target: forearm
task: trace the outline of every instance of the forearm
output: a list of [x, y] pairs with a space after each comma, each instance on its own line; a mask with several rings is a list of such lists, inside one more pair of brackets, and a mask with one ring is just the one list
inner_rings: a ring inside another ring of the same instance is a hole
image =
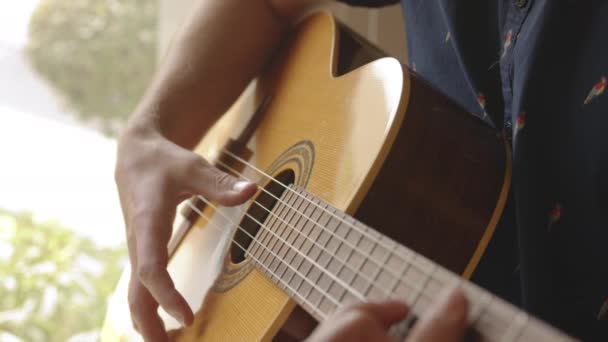
[[307, 7], [319, 2], [315, 0], [199, 0], [196, 8], [174, 41], [169, 53], [158, 72], [153, 82], [135, 111], [130, 123], [130, 127], [145, 126], [152, 126], [170, 140], [186, 148], [192, 148], [199, 140], [201, 136], [231, 104], [272, 55], [292, 20]]

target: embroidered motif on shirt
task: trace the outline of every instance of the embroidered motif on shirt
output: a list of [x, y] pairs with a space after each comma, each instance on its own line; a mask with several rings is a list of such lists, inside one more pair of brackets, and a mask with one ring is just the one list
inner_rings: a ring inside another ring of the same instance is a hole
[[526, 112], [521, 112], [518, 116], [515, 123], [515, 126], [513, 134], [514, 138], [518, 138], [517, 137], [520, 132], [525, 126], [526, 116]]
[[486, 105], [486, 98], [484, 94], [482, 93], [478, 93], [477, 101], [483, 111], [483, 118], [486, 118], [487, 116], [487, 112], [485, 111]]
[[551, 231], [554, 225], [561, 219], [562, 213], [562, 207], [560, 203], [556, 203], [555, 205], [550, 212], [549, 216], [548, 231]]
[[484, 94], [483, 93], [479, 93], [477, 99], [477, 101], [481, 108], [485, 110], [486, 102], [486, 98]]
[[444, 42], [447, 44], [450, 41], [451, 37], [451, 33], [449, 30], [446, 34]]
[[601, 306], [599, 311], [597, 315], [597, 319], [600, 320], [608, 320], [608, 299], [606, 299]]
[[501, 59], [504, 58], [509, 47], [511, 46], [512, 42], [512, 37], [513, 33], [512, 30], [509, 30], [506, 35], [505, 41], [503, 47], [503, 53], [502, 51]]
[[521, 112], [517, 118], [516, 123], [516, 132], [517, 132], [525, 127], [526, 113], [527, 112]]
[[586, 98], [584, 102], [584, 105], [586, 105], [594, 99], [603, 93], [606, 88], [608, 84], [608, 80], [606, 77], [602, 77], [598, 83], [592, 88], [590, 92]]

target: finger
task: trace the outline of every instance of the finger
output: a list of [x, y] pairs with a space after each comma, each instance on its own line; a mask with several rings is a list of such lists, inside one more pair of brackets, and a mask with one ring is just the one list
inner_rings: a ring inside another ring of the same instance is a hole
[[139, 332], [143, 338], [147, 342], [168, 342], [169, 338], [165, 330], [163, 322], [158, 314], [148, 316], [144, 324], [140, 325], [142, 327]]
[[240, 179], [218, 169], [207, 162], [203, 159], [197, 156], [196, 166], [191, 168], [192, 173], [190, 185], [193, 192], [202, 195], [211, 200], [217, 201], [220, 205], [231, 206], [241, 204], [255, 194], [257, 188], [257, 184]]
[[163, 309], [184, 325], [190, 325], [193, 320], [193, 313], [183, 296], [178, 292], [167, 270], [168, 254], [167, 246], [171, 231], [171, 227], [176, 210], [171, 205], [150, 200], [149, 207], [134, 218], [132, 224], [136, 232], [136, 239], [137, 277]]
[[165, 331], [164, 325], [157, 312], [158, 304], [143, 285], [142, 286], [137, 277], [132, 276], [129, 285], [129, 305], [133, 324], [136, 330], [141, 334], [145, 341], [167, 341], [168, 337]]
[[361, 303], [346, 307], [327, 318], [313, 333], [307, 341], [366, 341], [391, 342], [392, 340], [387, 333], [387, 325], [382, 322], [382, 319], [392, 316], [397, 316], [401, 314], [394, 311], [400, 311], [405, 305], [398, 303], [397, 305], [381, 303]]
[[460, 290], [454, 291], [446, 291], [441, 297], [420, 320], [415, 326], [407, 340], [411, 342], [454, 342], [463, 340], [467, 326], [467, 315], [468, 305], [466, 299]]
[[390, 300], [392, 301], [376, 302], [370, 302], [355, 304], [352, 308], [356, 310], [360, 310], [368, 314], [378, 321], [383, 326], [387, 328], [405, 318], [408, 312], [408, 307], [403, 302]]

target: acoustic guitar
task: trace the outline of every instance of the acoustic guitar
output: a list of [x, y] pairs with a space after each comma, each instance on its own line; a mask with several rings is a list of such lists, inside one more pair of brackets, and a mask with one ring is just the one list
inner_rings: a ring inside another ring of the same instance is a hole
[[[461, 286], [470, 302], [469, 322], [473, 336], [482, 341], [570, 341], [574, 340], [468, 281], [483, 254], [507, 199], [511, 176], [509, 147], [502, 136], [429, 86], [393, 58], [385, 56], [325, 13], [317, 13], [304, 20], [284, 43], [276, 57], [202, 140], [196, 151], [227, 172], [260, 185], [255, 198], [235, 208], [222, 207], [199, 196], [182, 204], [169, 246], [171, 258], [168, 267], [176, 285], [195, 312], [195, 323], [186, 329], [161, 310], [161, 314], [172, 339], [179, 341], [271, 341], [294, 309], [298, 305], [318, 321], [322, 321], [346, 303], [392, 297], [404, 300], [413, 310], [409, 318], [391, 328], [391, 335], [402, 337], [443, 287]], [[101, 340], [119, 341], [140, 339], [132, 329], [127, 300], [127, 287], [130, 271], [126, 269], [110, 302]]]

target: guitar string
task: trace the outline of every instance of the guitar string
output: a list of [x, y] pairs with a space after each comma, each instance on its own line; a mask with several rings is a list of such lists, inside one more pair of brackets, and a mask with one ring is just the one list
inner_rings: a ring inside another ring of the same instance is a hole
[[[360, 272], [352, 267], [346, 259], [342, 259], [333, 253], [286, 221], [265, 206], [261, 204], [257, 201], [253, 200], [252, 202], [285, 224], [298, 235], [310, 241], [323, 251], [333, 256], [333, 258], [356, 274]], [[402, 282], [413, 290], [420, 291], [421, 289], [406, 282], [400, 278], [402, 272], [394, 272], [391, 268], [386, 268], [379, 263], [372, 259], [371, 254], [366, 254], [360, 251], [357, 246], [350, 245], [351, 251], [359, 254], [364, 257], [364, 262], [371, 259], [377, 266], [391, 274], [397, 283]], [[278, 202], [299, 213], [301, 217], [314, 224], [320, 227], [323, 231], [328, 232], [342, 243], [348, 242], [346, 240], [299, 211], [288, 203], [282, 200], [261, 186], [261, 190], [278, 200]], [[389, 297], [390, 293], [382, 288], [377, 282], [373, 280], [364, 273], [361, 273], [368, 284], [380, 289]], [[426, 275], [426, 270], [421, 266], [415, 264], [411, 255], [418, 255], [412, 251], [410, 257], [403, 260], [407, 265], [406, 267], [413, 265]], [[251, 182], [253, 181], [224, 163], [220, 161], [218, 162], [236, 176]], [[246, 212], [243, 213], [262, 226], [261, 223]], [[386, 255], [394, 254], [392, 250], [387, 250]], [[298, 249], [289, 244], [288, 246]], [[443, 286], [441, 282], [435, 279], [438, 282]], [[409, 263], [407, 259], [412, 259]]]
[[[343, 280], [338, 278], [326, 268], [321, 266], [316, 262], [293, 246], [292, 244], [282, 238], [256, 219], [243, 210], [238, 212], [247, 216], [257, 223], [264, 230], [266, 230], [305, 258], [312, 264], [313, 264], [322, 272], [326, 274], [343, 287], [345, 291], [349, 292], [363, 301], [367, 299], [365, 296], [347, 284], [345, 284]], [[431, 298], [433, 294], [427, 294], [424, 288], [421, 288], [414, 283], [406, 280], [395, 274], [394, 276], [395, 280], [394, 284], [398, 285], [400, 282], [412, 289], [413, 293], [417, 294], [416, 301], [420, 295]], [[343, 266], [349, 267], [354, 273], [358, 274], [359, 272], [355, 270], [343, 261], [334, 256], [327, 250], [314, 241], [309, 239], [310, 241], [316, 244], [322, 251], [327, 253], [332, 258], [339, 260]], [[387, 291], [376, 282], [366, 277], [367, 282], [369, 286], [374, 286], [382, 291], [388, 299], [392, 293]], [[278, 256], [247, 232], [240, 226], [237, 227], [243, 231], [251, 238], [264, 248], [272, 253], [277, 260]], [[202, 196], [197, 196], [202, 200], [227, 219], [226, 215]], [[298, 234], [304, 236], [302, 233], [271, 212], [269, 212], [288, 225], [294, 231]], [[441, 287], [445, 284], [435, 278], [434, 279]], [[413, 266], [420, 268], [422, 274], [425, 275], [424, 269], [417, 265]], [[252, 201], [267, 210], [269, 210], [255, 201]], [[280, 201], [285, 205], [290, 206], [286, 202]], [[191, 208], [197, 208], [190, 203]], [[402, 272], [403, 276], [407, 272]], [[307, 217], [303, 215], [301, 217]]]
[[[344, 281], [333, 274], [320, 265], [315, 261], [285, 240], [280, 236], [275, 233], [270, 229], [265, 229], [286, 245], [290, 247], [311, 263], [316, 266], [322, 271], [323, 271], [330, 277], [335, 281], [341, 285], [344, 289], [350, 291], [354, 295], [360, 300], [365, 300], [365, 296], [345, 283]], [[204, 197], [199, 196], [204, 202], [222, 215], [230, 221], [232, 225], [237, 223], [228, 218], [220, 211], [218, 207], [214, 205]], [[265, 225], [244, 211], [241, 211], [240, 214], [244, 214], [257, 223], [261, 229]], [[241, 230], [254, 240], [256, 238], [244, 229]], [[265, 248], [269, 251], [277, 258], [281, 259], [276, 253], [272, 252], [270, 248]], [[331, 258], [332, 254], [327, 251]], [[289, 266], [286, 262], [285, 264]], [[292, 269], [294, 268], [290, 266]]]
[[[238, 229], [244, 232], [252, 238], [252, 243], [256, 243], [263, 248], [274, 255], [275, 259], [270, 262], [278, 261], [279, 265], [283, 264], [290, 268], [301, 277], [303, 281], [307, 281], [313, 289], [317, 290], [320, 294], [333, 302], [337, 309], [343, 305], [325, 291], [320, 288], [287, 263], [277, 258], [278, 256], [270, 250], [261, 242], [249, 234], [245, 229], [238, 225], [218, 208], [214, 206], [208, 201], [206, 203], [223, 217], [223, 219], [233, 225], [236, 225]], [[271, 277], [273, 276], [290, 291], [302, 299], [304, 305], [310, 306], [313, 311], [313, 316], [315, 311], [319, 313], [322, 319], [326, 319], [331, 312], [325, 313], [321, 310], [319, 304], [315, 305], [310, 302], [307, 298], [300, 294], [295, 290], [285, 281], [262, 262], [236, 241], [232, 238], [231, 242], [233, 242], [242, 250], [249, 255], [252, 259], [269, 273]], [[408, 303], [411, 307], [410, 314], [414, 312], [417, 300], [421, 297], [425, 297], [428, 299], [433, 299], [435, 295], [425, 292], [426, 287], [422, 288], [413, 288], [419, 290], [413, 303]], [[191, 209], [210, 223], [216, 223], [191, 203], [187, 202]], [[488, 300], [480, 308], [479, 314], [487, 306]], [[458, 286], [462, 284], [463, 279], [456, 277]], [[221, 230], [223, 227], [213, 226], [208, 228]], [[487, 298], [493, 298], [496, 296], [486, 292]], [[262, 225], [260, 228], [269, 229]], [[320, 304], [323, 297], [318, 300]], [[365, 297], [362, 301], [368, 301]], [[427, 284], [430, 278], [426, 279]], [[322, 272], [325, 270], [320, 268]], [[244, 212], [238, 211], [242, 214]], [[526, 322], [524, 326], [528, 323]]]
[[[321, 230], [330, 234], [366, 259], [371, 261], [379, 267], [391, 274], [395, 278], [399, 279], [399, 275], [390, 268], [384, 268], [384, 265], [374, 259], [370, 253], [363, 252], [356, 246], [312, 219], [302, 212], [285, 202], [269, 191], [262, 187], [258, 187], [265, 193], [277, 200], [277, 202], [285, 205], [290, 209], [299, 214], [314, 225], [318, 226]], [[424, 274], [427, 274], [427, 270], [424, 267], [413, 262], [409, 263], [408, 261], [409, 257], [403, 255], [392, 247], [385, 247], [388, 253], [383, 256], [390, 255], [394, 255], [400, 258], [402, 262], [408, 263], [414, 266]], [[251, 180], [228, 165], [218, 160], [217, 162], [227, 169], [236, 176], [251, 182]], [[276, 217], [277, 215], [273, 213], [267, 208], [254, 200], [253, 203], [261, 207], [272, 215]], [[413, 254], [420, 259], [423, 257], [418, 254], [402, 246], [399, 246], [407, 251], [408, 253]], [[291, 192], [297, 194], [302, 198], [308, 199], [307, 198], [294, 191]], [[322, 207], [311, 201], [308, 201], [321, 209]], [[376, 243], [380, 240], [375, 239], [371, 239], [372, 242]], [[275, 179], [274, 182], [285, 186]], [[291, 226], [291, 228], [297, 231], [298, 230]], [[291, 190], [291, 188], [287, 187], [286, 188]], [[345, 222], [343, 219], [341, 222]], [[351, 224], [350, 227], [354, 227]]]
[[[294, 190], [286, 186], [282, 183], [235, 155], [228, 151], [222, 151], [226, 154], [231, 156], [235, 159], [264, 176], [271, 181], [277, 183], [288, 191], [292, 192], [297, 196], [302, 198], [306, 201], [329, 214], [343, 223], [352, 228], [358, 231], [363, 235], [368, 237], [373, 241], [387, 249], [387, 253], [392, 253], [397, 256], [402, 256], [395, 253], [393, 253], [398, 251], [392, 249], [388, 246], [378, 239], [373, 237], [364, 231], [346, 221], [342, 218], [322, 207], [317, 204], [303, 195], [300, 194]], [[400, 280], [409, 287], [415, 290], [417, 290], [418, 294], [424, 297], [432, 298], [432, 295], [427, 294], [424, 289], [419, 289], [415, 286], [413, 286], [403, 279], [399, 278], [395, 273], [390, 270], [387, 271], [391, 272], [398, 282]], [[269, 193], [266, 189], [262, 188], [260, 189], [263, 190], [273, 197], [279, 200], [279, 202], [283, 203], [290, 207], [314, 224], [319, 225], [318, 223], [312, 220], [304, 214], [292, 207], [288, 204], [283, 202], [271, 193]], [[348, 241], [342, 239], [331, 232], [321, 225], [320, 227], [324, 230], [335, 236], [343, 242], [349, 245], [354, 248]], [[412, 263], [412, 265], [422, 271], [423, 275], [427, 276], [426, 270], [422, 266]], [[277, 255], [264, 246], [258, 241], [252, 237], [254, 241], [261, 245], [272, 253], [276, 260]], [[267, 211], [269, 210], [266, 207], [260, 204], [255, 201], [252, 201]], [[323, 293], [337, 305], [334, 298], [330, 296], [326, 293]], [[333, 278], [332, 274], [326, 271], [317, 264], [315, 263], [322, 271], [324, 271]], [[372, 258], [368, 259], [380, 266], [381, 266], [377, 261]], [[297, 273], [302, 277], [302, 275], [291, 267], [289, 264], [285, 264]], [[435, 279], [441, 286], [445, 285], [437, 279]], [[381, 289], [375, 282], [371, 282], [372, 285], [376, 285], [377, 288]], [[294, 247], [288, 243], [279, 237], [285, 243], [289, 246]], [[188, 204], [193, 208], [193, 211], [196, 207], [190, 203]], [[266, 228], [256, 220], [254, 219], [261, 227]], [[204, 200], [206, 203], [213, 207], [205, 198]], [[224, 163], [223, 163], [224, 167], [231, 168]], [[269, 230], [272, 234], [276, 236], [273, 232]], [[245, 213], [248, 216], [253, 219], [251, 216]], [[402, 257], [403, 261], [407, 259]], [[214, 208], [221, 213], [216, 207]], [[357, 294], [356, 290], [353, 294]], [[241, 175], [242, 178], [247, 178]], [[198, 209], [194, 210], [199, 212]], [[342, 260], [341, 262], [346, 265]], [[384, 290], [385, 294], [388, 293]], [[247, 233], [250, 237], [252, 236]], [[276, 214], [271, 214], [275, 216]], [[372, 255], [367, 255], [370, 257]], [[418, 299], [416, 297], [416, 302]], [[237, 242], [233, 240], [233, 242]]]
[[[323, 295], [333, 302], [335, 305], [340, 306], [339, 302], [329, 294], [321, 289], [317, 286], [310, 280], [303, 275], [297, 270], [290, 265], [281, 260], [274, 252], [265, 246], [258, 240], [247, 232], [244, 228], [237, 224], [232, 220], [218, 208], [213, 206], [210, 202], [206, 202], [209, 205], [227, 221], [232, 225], [234, 225], [240, 230], [249, 236], [253, 241], [257, 243], [265, 249], [275, 257], [278, 262], [284, 264], [291, 269], [309, 283], [312, 287], [316, 289]], [[204, 215], [198, 208], [190, 203], [188, 205], [200, 215]], [[231, 241], [237, 243], [233, 238]], [[249, 255], [253, 257], [250, 252]], [[208, 221], [210, 219], [207, 217]], [[275, 273], [274, 275], [278, 277]]]
[[[251, 235], [243, 228], [229, 218], [217, 207], [204, 198], [200, 198], [203, 200], [226, 220], [248, 235], [253, 240], [251, 241], [261, 246], [273, 255], [275, 259], [269, 262], [271, 265], [273, 261], [278, 261], [279, 265], [283, 264], [290, 268], [301, 277], [303, 281], [306, 281], [323, 296], [333, 302], [336, 308], [343, 306], [337, 300], [321, 289], [304, 276], [297, 270], [287, 263], [279, 259], [277, 255], [265, 246], [261, 242]], [[300, 297], [305, 305], [309, 305], [314, 312], [317, 311], [324, 320], [327, 316], [322, 311], [310, 302], [305, 297], [301, 295], [275, 273], [266, 266], [236, 241], [232, 238], [231, 242], [233, 242], [242, 250], [247, 253], [263, 268], [273, 276], [282, 284], [297, 296]], [[413, 286], [403, 279], [402, 278], [403, 283], [415, 290], [416, 298], [409, 304], [415, 307], [416, 303], [421, 297], [425, 297], [429, 299], [433, 298], [435, 294], [430, 294], [425, 291], [428, 287], [421, 288]], [[204, 218], [209, 222], [213, 222], [208, 216], [203, 213], [189, 201], [186, 203], [200, 216]], [[259, 223], [259, 220], [258, 223], [262, 229], [265, 229], [272, 233], [265, 225]], [[314, 263], [321, 271], [327, 273], [325, 269]], [[455, 277], [460, 285], [462, 282], [461, 278]], [[434, 279], [440, 283], [442, 287], [446, 285], [435, 278]], [[239, 213], [243, 215], [244, 211], [239, 210]], [[293, 247], [292, 245], [286, 242], [286, 245]], [[491, 294], [487, 293], [488, 296], [495, 297]], [[483, 309], [486, 305], [483, 305], [479, 310]], [[424, 269], [420, 268], [425, 276]], [[425, 280], [428, 282], [432, 277]], [[322, 298], [320, 298], [319, 303], [321, 303]], [[363, 302], [368, 299], [363, 298]], [[221, 227], [213, 227], [217, 228], [221, 229]], [[386, 295], [388, 293], [384, 291]]]
[[[229, 156], [263, 176], [270, 181], [276, 183], [292, 193], [332, 216], [348, 226], [356, 230], [370, 239], [386, 248], [387, 253], [392, 253], [397, 256], [401, 257], [405, 263], [408, 258], [394, 252], [399, 252], [384, 244], [380, 240], [376, 238], [328, 210], [319, 205], [310, 199], [292, 189], [253, 165], [244, 160], [238, 156], [227, 150], [223, 149], [221, 152]], [[262, 187], [259, 188], [282, 203], [286, 205], [314, 224], [341, 240], [362, 255], [366, 256], [358, 250], [347, 241], [343, 239], [305, 215], [305, 214], [287, 204]], [[397, 280], [397, 285], [400, 279], [404, 284], [425, 296], [430, 298], [432, 296], [425, 293], [425, 289], [420, 289], [412, 283], [408, 283], [405, 279], [402, 279], [391, 270], [387, 269]], [[243, 175], [218, 159], [217, 161], [225, 167], [230, 170], [238, 176], [250, 181]], [[423, 267], [411, 261], [410, 266], [412, 265], [420, 270], [424, 276], [429, 276], [427, 270]], [[381, 267], [381, 265], [369, 255], [367, 255], [372, 262]], [[400, 246], [410, 253], [414, 253], [415, 256], [420, 255], [405, 247]], [[446, 285], [438, 279], [434, 278], [440, 285], [442, 289]], [[267, 211], [269, 209], [253, 200], [253, 202]], [[458, 286], [462, 286], [462, 280], [457, 276], [452, 276], [458, 279]], [[374, 282], [371, 283], [380, 289]], [[493, 294], [487, 294], [493, 297]], [[270, 213], [275, 216], [277, 214]]]
[[[257, 239], [251, 235], [242, 227], [232, 220], [217, 207], [210, 203], [207, 199], [203, 199], [214, 211], [220, 214], [224, 220], [237, 227], [237, 229], [245, 233], [256, 243], [273, 255], [275, 259], [270, 262], [271, 263], [276, 260], [279, 264], [283, 264], [290, 268], [308, 283], [323, 296], [332, 301], [337, 308], [341, 307], [343, 304], [321, 288], [315, 284], [309, 279], [282, 259]], [[290, 287], [288, 283], [284, 281], [275, 273], [263, 264], [263, 262], [256, 258], [234, 239], [230, 240], [233, 242], [242, 250], [250, 256], [273, 276], [277, 278], [277, 280], [289, 287], [289, 290], [297, 294], [297, 292]], [[416, 302], [419, 297], [425, 297], [430, 300], [433, 299], [433, 295], [426, 292], [421, 288], [410, 286], [413, 289], [421, 291], [417, 293]], [[201, 211], [194, 205], [188, 201], [187, 202], [188, 206], [200, 216], [204, 218], [209, 222], [213, 222], [210, 218]], [[298, 295], [305, 300], [305, 304], [311, 305], [315, 311], [322, 312], [320, 309], [316, 309], [314, 305], [306, 300], [302, 295]], [[320, 271], [324, 273], [329, 273], [325, 269], [316, 264]], [[363, 297], [361, 301], [367, 301], [367, 298]], [[268, 229], [262, 225], [262, 229]], [[415, 303], [410, 304], [415, 306]], [[242, 214], [244, 212], [238, 211]]]
[[[320, 315], [323, 320], [327, 319], [327, 315], [310, 302], [308, 299], [301, 295], [288, 284], [279, 277], [271, 270], [267, 267], [254, 256], [251, 254], [249, 254], [251, 258], [267, 272], [270, 273], [271, 278], [273, 276], [286, 287], [297, 296], [299, 296], [305, 305], [307, 305], [311, 307], [313, 311], [317, 311]], [[199, 210], [194, 205], [189, 206], [201, 217], [205, 219], [208, 223], [207, 228], [214, 229], [221, 231], [223, 228], [219, 226], [208, 226], [216, 222]], [[248, 253], [246, 248], [245, 248], [236, 241], [231, 239], [231, 242], [235, 243], [238, 247], [246, 253]], [[318, 290], [318, 288], [313, 285], [314, 289]], [[261, 245], [258, 241], [254, 239], [254, 241]]]
[[340, 217], [320, 206], [316, 204], [311, 200], [291, 189], [285, 185], [252, 164], [243, 159], [237, 155], [224, 148], [220, 152], [225, 154], [231, 157], [246, 166], [267, 178], [269, 180], [278, 184], [287, 190], [294, 193], [298, 196], [309, 202], [327, 213], [332, 216], [341, 221], [348, 226], [358, 231], [365, 236], [366, 236], [373, 240], [377, 243], [381, 244], [384, 248], [388, 249], [392, 248], [386, 245], [382, 245], [382, 240], [373, 237], [363, 230], [360, 229], [356, 226], [348, 222]]

